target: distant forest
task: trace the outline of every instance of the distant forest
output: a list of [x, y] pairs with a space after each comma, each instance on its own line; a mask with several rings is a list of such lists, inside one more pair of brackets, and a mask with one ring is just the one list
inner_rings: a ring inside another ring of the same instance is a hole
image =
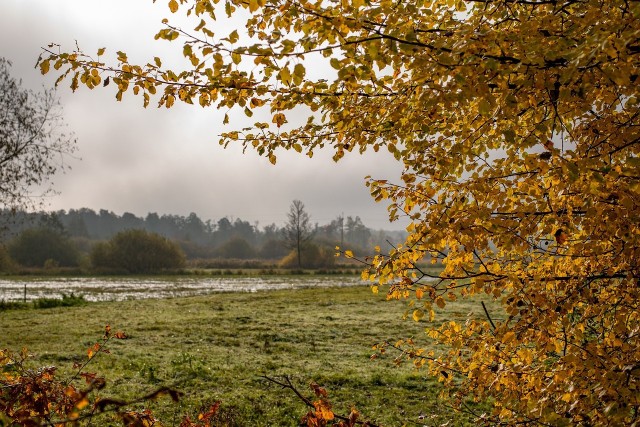
[[[221, 258], [278, 260], [290, 253], [283, 243], [283, 228], [273, 224], [262, 227], [239, 218], [233, 219], [225, 217], [216, 221], [202, 220], [194, 212], [187, 216], [148, 214], [143, 218], [130, 213], [118, 214], [102, 209], [97, 212], [87, 208], [76, 210], [32, 213], [0, 211], [0, 242], [7, 244], [27, 230], [44, 228], [54, 230], [70, 238], [82, 252], [88, 253], [96, 242], [108, 240], [118, 233], [127, 230], [144, 230], [158, 234], [179, 244], [188, 260]], [[367, 227], [359, 217], [338, 217], [327, 224], [314, 224], [313, 245], [332, 249], [339, 246], [360, 255], [371, 254], [375, 245], [386, 247], [403, 241], [405, 233], [401, 231], [374, 230]]]

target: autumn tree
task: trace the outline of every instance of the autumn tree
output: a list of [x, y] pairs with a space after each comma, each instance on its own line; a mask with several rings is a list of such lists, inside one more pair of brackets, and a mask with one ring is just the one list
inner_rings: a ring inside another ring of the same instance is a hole
[[[426, 340], [402, 351], [448, 386], [455, 403], [469, 397], [494, 402], [494, 410], [485, 417], [495, 423], [543, 425], [630, 425], [640, 420], [640, 97], [640, 2], [625, 0], [448, 0], [433, 1], [347, 0], [336, 2], [296, 0], [227, 0], [220, 11], [215, 0], [170, 0], [169, 10], [195, 18], [193, 28], [178, 28], [166, 19], [155, 38], [180, 42], [188, 65], [184, 70], [168, 70], [157, 57], [142, 65], [129, 63], [125, 52], [118, 52], [114, 62], [85, 53], [46, 49], [39, 63], [44, 74], [53, 66], [62, 79], [68, 78], [74, 91], [82, 85], [92, 89], [110, 82], [120, 100], [126, 91], [141, 96], [145, 107], [155, 94], [158, 106], [170, 107], [179, 101], [228, 110], [237, 106], [249, 116], [266, 108], [270, 118], [245, 129], [222, 133], [221, 144], [242, 144], [275, 162], [278, 149], [292, 149], [310, 156], [320, 147], [333, 147], [336, 161], [349, 152], [386, 149], [406, 167], [397, 183], [368, 180], [373, 198], [388, 203], [391, 220], [403, 215], [411, 219], [405, 244], [375, 257], [364, 277], [387, 290], [389, 298], [408, 298], [415, 320], [433, 317], [435, 310], [458, 298], [486, 302], [484, 315], [463, 323], [447, 322], [428, 331]], [[247, 18], [243, 32], [217, 33], [216, 20], [226, 16]], [[419, 267], [426, 258], [444, 265], [437, 276]], [[317, 79], [307, 72], [327, 64], [329, 68]], [[432, 339], [448, 347], [429, 346]]]
[[285, 247], [295, 252], [297, 261], [298, 268], [303, 267], [302, 257], [305, 248], [314, 236], [314, 231], [310, 222], [310, 217], [303, 203], [299, 200], [295, 200], [291, 203], [289, 212], [287, 215], [288, 220], [283, 230], [283, 242]]
[[[47, 186], [48, 181], [57, 171], [67, 169], [63, 159], [75, 150], [75, 138], [70, 134], [65, 132], [60, 106], [53, 90], [44, 90], [40, 92], [34, 92], [21, 87], [21, 82], [13, 77], [10, 72], [11, 63], [6, 59], [0, 57], [0, 142], [0, 207], [13, 209], [34, 206], [42, 195], [53, 190]], [[42, 194], [33, 194], [34, 187], [43, 185]]]

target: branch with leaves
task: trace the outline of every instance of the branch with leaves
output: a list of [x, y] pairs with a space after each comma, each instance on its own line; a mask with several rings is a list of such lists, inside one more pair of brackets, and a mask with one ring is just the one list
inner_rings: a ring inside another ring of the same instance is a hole
[[332, 405], [328, 398], [328, 393], [326, 389], [313, 382], [309, 385], [317, 399], [315, 401], [307, 397], [298, 390], [289, 377], [277, 378], [273, 378], [265, 375], [261, 377], [269, 382], [291, 391], [311, 410], [302, 419], [301, 424], [310, 427], [321, 427], [325, 426], [348, 427], [353, 427], [359, 425], [366, 427], [378, 427], [377, 425], [366, 421], [359, 420], [360, 414], [354, 407], [348, 416], [337, 414], [332, 411]]

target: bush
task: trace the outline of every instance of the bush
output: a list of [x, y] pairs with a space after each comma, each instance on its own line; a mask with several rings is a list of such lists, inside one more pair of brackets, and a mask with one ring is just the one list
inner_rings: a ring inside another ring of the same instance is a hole
[[140, 230], [127, 230], [117, 234], [109, 241], [96, 244], [93, 248], [91, 254], [91, 260], [94, 268], [121, 271], [136, 274], [157, 272], [168, 269], [175, 269], [185, 267], [185, 255], [178, 245], [158, 234]]
[[[333, 266], [335, 263], [335, 258], [334, 251], [328, 248], [319, 246], [312, 244], [308, 244], [302, 251], [302, 267], [307, 268], [324, 268]], [[280, 262], [280, 266], [284, 268], [298, 268], [297, 251], [294, 249], [285, 257]]]
[[59, 231], [48, 228], [32, 228], [24, 231], [9, 243], [9, 253], [13, 260], [26, 267], [43, 267], [46, 262], [48, 267], [55, 266], [68, 267], [77, 266], [79, 254], [76, 248], [68, 237], [63, 234]]

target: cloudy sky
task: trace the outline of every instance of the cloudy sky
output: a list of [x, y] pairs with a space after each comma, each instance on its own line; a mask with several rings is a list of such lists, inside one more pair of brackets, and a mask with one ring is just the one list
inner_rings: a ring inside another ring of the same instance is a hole
[[[78, 139], [77, 158], [69, 159], [71, 170], [54, 178], [54, 187], [60, 194], [48, 199], [48, 208], [53, 210], [78, 208], [107, 209], [119, 214], [130, 212], [143, 217], [149, 212], [184, 215], [195, 212], [203, 219], [216, 220], [224, 216], [239, 218], [264, 225], [272, 223], [283, 224], [292, 199], [303, 200], [314, 222], [325, 223], [341, 214], [361, 217], [365, 225], [373, 228], [400, 229], [403, 224], [387, 222], [386, 205], [373, 202], [364, 184], [366, 175], [397, 181], [402, 167], [386, 153], [347, 156], [337, 164], [332, 161], [330, 152], [319, 152], [311, 159], [293, 152], [280, 152], [276, 167], [250, 150], [243, 154], [240, 145], [224, 149], [218, 145], [218, 134], [232, 127], [222, 125], [223, 111], [179, 104], [172, 109], [142, 108], [141, 98], [126, 94], [121, 103], [115, 101], [113, 85], [91, 91], [82, 88], [74, 94], [65, 84], [57, 90], [64, 109], [65, 120]], [[0, 5], [0, 54], [13, 62], [12, 73], [23, 80], [23, 86], [35, 89], [53, 86], [54, 76], [41, 76], [34, 66], [43, 46], [53, 42], [61, 45], [64, 50], [73, 50], [76, 41], [82, 50], [93, 54], [101, 47], [107, 47], [106, 58], [115, 64], [115, 51], [126, 51], [131, 63], [148, 63], [157, 55], [169, 61], [180, 58], [181, 44], [153, 40], [165, 17], [178, 24], [178, 17], [170, 14], [165, 1], [139, 0], [1, 0]], [[243, 127], [244, 113], [235, 110], [230, 126]]]

